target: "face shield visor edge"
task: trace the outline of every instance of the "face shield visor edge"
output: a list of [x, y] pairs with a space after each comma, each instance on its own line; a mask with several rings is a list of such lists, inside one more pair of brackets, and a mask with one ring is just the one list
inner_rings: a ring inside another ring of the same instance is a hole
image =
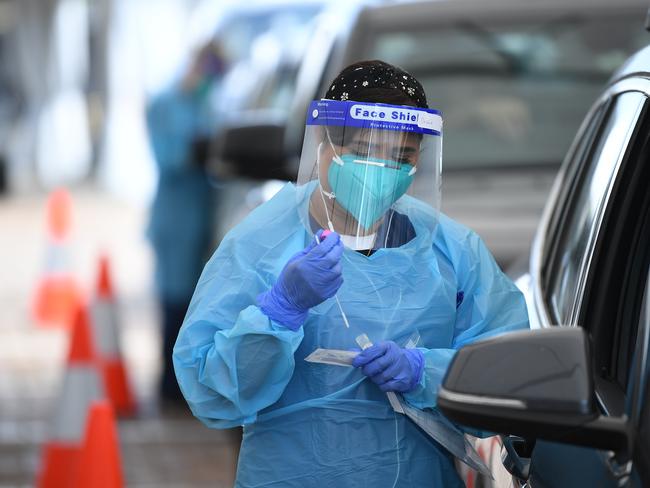
[[349, 101], [320, 100], [312, 102], [309, 108], [297, 183], [301, 200], [309, 199], [308, 212], [301, 212], [306, 229], [313, 232], [320, 228], [328, 228], [340, 234], [346, 246], [355, 249], [378, 249], [384, 247], [397, 247], [409, 241], [419, 230], [432, 232], [436, 224], [440, 198], [442, 131], [442, 117], [439, 111], [414, 107]]

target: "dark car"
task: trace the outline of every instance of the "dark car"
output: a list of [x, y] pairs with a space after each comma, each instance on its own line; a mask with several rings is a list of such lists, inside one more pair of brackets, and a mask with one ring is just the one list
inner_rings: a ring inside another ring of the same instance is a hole
[[526, 296], [533, 330], [497, 338], [460, 349], [451, 366], [439, 394], [439, 407], [448, 417], [469, 426], [503, 434], [503, 466], [513, 475], [508, 486], [549, 487], [595, 487], [650, 486], [650, 266], [650, 45], [625, 62], [589, 111], [558, 174], [534, 243], [529, 274], [518, 281]]
[[[645, 0], [524, 0], [440, 0], [412, 2], [365, 2], [323, 15], [308, 47], [295, 89], [294, 102], [285, 120], [269, 120], [265, 127], [263, 113], [251, 123], [260, 125], [256, 131], [240, 131], [231, 139], [246, 142], [226, 155], [241, 168], [264, 167], [264, 178], [291, 178], [301, 146], [308, 103], [326, 93], [328, 82], [346, 65], [362, 59], [381, 59], [405, 68], [423, 83], [430, 105], [443, 111], [445, 120], [442, 211], [480, 233], [502, 267], [508, 267], [520, 255], [527, 252], [554, 177], [586, 110], [617, 67], [631, 54], [645, 44], [642, 27]], [[279, 171], [276, 161], [286, 160], [287, 169]]]

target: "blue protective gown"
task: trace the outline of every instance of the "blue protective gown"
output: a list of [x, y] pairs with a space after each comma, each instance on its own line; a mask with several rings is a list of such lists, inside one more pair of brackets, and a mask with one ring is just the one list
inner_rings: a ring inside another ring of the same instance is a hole
[[207, 134], [214, 124], [206, 112], [204, 99], [193, 92], [185, 92], [178, 87], [173, 87], [154, 98], [147, 110], [147, 123], [152, 149], [159, 173], [158, 183], [151, 211], [148, 233], [156, 254], [156, 282], [158, 294], [164, 301], [187, 304], [193, 292], [207, 255], [213, 235], [215, 197], [214, 190], [203, 167], [193, 160], [192, 143], [196, 137]]
[[318, 347], [341, 349], [355, 348], [355, 336], [365, 332], [373, 342], [393, 340], [402, 345], [414, 331], [419, 331], [426, 367], [420, 385], [404, 397], [417, 408], [435, 408], [438, 387], [456, 349], [467, 343], [497, 333], [529, 327], [523, 296], [499, 269], [478, 235], [442, 215], [433, 236], [419, 225], [417, 214], [409, 214], [417, 235], [401, 247], [380, 249], [369, 257], [345, 248], [342, 263], [344, 282], [337, 294], [352, 326], [346, 330], [333, 298], [311, 309], [303, 328], [293, 332], [272, 321], [256, 306], [256, 296], [272, 286], [290, 256], [304, 248], [310, 238], [300, 218], [295, 186], [289, 184], [271, 200], [257, 209], [228, 234], [203, 271], [174, 350], [175, 371], [182, 390], [194, 414], [209, 427], [222, 428], [244, 425], [236, 487], [447, 487], [462, 486], [450, 455], [403, 416], [393, 412], [384, 393], [357, 369], [304, 362], [304, 358]]

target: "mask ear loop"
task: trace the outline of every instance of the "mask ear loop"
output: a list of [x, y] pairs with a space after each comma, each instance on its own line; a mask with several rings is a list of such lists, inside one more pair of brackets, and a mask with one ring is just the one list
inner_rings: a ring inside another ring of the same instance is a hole
[[395, 212], [392, 208], [391, 210], [391, 214], [389, 220], [388, 225], [386, 229], [386, 233], [384, 243], [384, 248], [388, 247], [388, 240], [393, 218]]
[[344, 165], [344, 161], [342, 159], [337, 153], [332, 141], [328, 130], [325, 126], [325, 130], [327, 137], [328, 141], [334, 153], [334, 162], [339, 165], [342, 166]]
[[[327, 221], [330, 232], [335, 232], [333, 224], [331, 220], [324, 195], [328, 197], [331, 200], [336, 198], [335, 194], [332, 191], [331, 193], [324, 190], [320, 178], [320, 158], [321, 150], [323, 142], [318, 145], [317, 152], [317, 156], [318, 178], [320, 194], [326, 214]], [[343, 161], [341, 159], [336, 153], [336, 151], [331, 141], [329, 133], [325, 127], [328, 140], [335, 154], [334, 161], [337, 164], [343, 165]]]

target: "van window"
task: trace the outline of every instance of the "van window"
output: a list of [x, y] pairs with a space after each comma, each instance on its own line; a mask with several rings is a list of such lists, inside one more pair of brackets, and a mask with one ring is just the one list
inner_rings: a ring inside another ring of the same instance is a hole
[[365, 53], [360, 53], [359, 58], [384, 60], [402, 67], [421, 81], [428, 96], [429, 105], [443, 111], [445, 122], [445, 169], [465, 167], [560, 164], [587, 110], [615, 69], [633, 52], [647, 43], [647, 33], [642, 29], [640, 17], [631, 15], [618, 17], [555, 19], [551, 23], [537, 20], [498, 25], [461, 23], [419, 29], [415, 26], [384, 28], [370, 34]]

